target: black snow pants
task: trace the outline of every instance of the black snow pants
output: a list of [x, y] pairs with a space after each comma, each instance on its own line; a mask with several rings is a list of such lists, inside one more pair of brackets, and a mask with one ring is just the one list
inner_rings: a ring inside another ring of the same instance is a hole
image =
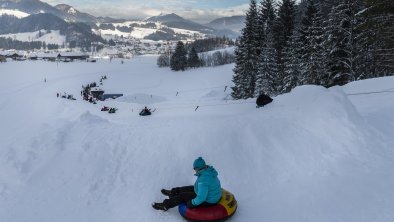
[[[168, 208], [172, 208], [177, 206], [182, 203], [186, 203], [185, 204], [193, 199], [197, 196], [195, 192], [194, 191], [194, 186], [183, 186], [185, 187], [180, 187], [172, 188], [171, 190], [171, 194], [169, 197], [169, 199], [165, 199], [163, 202], [164, 205]], [[217, 205], [206, 202], [204, 202], [201, 204], [197, 206], [208, 206]]]

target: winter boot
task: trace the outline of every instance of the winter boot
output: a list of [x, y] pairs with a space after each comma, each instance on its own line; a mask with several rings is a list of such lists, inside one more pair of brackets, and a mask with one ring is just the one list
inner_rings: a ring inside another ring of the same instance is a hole
[[169, 209], [162, 203], [156, 203], [152, 204], [152, 207], [157, 210], [161, 210], [166, 211]]
[[172, 194], [171, 190], [162, 189], [161, 192], [163, 195], [171, 197], [169, 196], [172, 196]]

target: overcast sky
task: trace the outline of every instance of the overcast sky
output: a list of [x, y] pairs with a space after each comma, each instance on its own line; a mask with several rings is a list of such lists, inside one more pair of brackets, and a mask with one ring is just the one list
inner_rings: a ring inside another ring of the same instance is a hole
[[40, 0], [53, 5], [62, 4], [60, 3], [71, 5], [80, 11], [89, 13], [95, 16], [108, 16], [116, 18], [146, 18], [152, 16], [156, 16], [162, 13], [166, 14], [175, 13], [185, 18], [202, 23], [208, 22], [218, 17], [222, 17], [236, 15], [244, 15], [248, 7], [250, 0]]

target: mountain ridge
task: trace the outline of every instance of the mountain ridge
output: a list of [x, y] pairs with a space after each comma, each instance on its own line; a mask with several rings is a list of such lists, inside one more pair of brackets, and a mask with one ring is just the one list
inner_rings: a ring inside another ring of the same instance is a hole
[[[126, 36], [138, 39], [147, 39], [157, 41], [163, 40], [168, 41], [190, 40], [220, 36], [219, 37], [225, 36], [231, 38], [237, 38], [240, 34], [239, 30], [236, 30], [237, 25], [230, 19], [226, 18], [219, 18], [207, 24], [200, 24], [191, 20], [182, 17], [174, 13], [164, 14], [163, 13], [142, 20], [136, 20], [116, 19], [108, 17], [97, 17], [87, 13], [82, 12], [70, 5], [66, 4], [59, 4], [52, 6], [39, 0], [0, 0], [0, 9], [15, 10], [31, 15], [26, 18], [19, 17], [23, 21], [2, 17], [8, 13], [0, 14], [0, 19], [2, 22], [0, 33], [9, 34], [37, 31], [39, 27], [48, 30], [56, 30], [52, 28], [57, 26], [60, 20], [56, 19], [41, 20], [41, 19], [35, 20], [37, 14], [50, 14], [59, 18], [70, 24], [68, 25], [62, 25], [62, 27], [69, 26], [67, 33], [85, 33], [82, 38], [89, 39], [101, 39], [93, 37], [92, 33], [108, 40]], [[70, 25], [73, 23], [82, 23], [90, 26], [90, 34], [87, 27], [82, 25]], [[220, 20], [233, 26], [220, 26]], [[15, 27], [11, 27], [5, 20], [11, 20]], [[29, 23], [32, 27], [25, 25]], [[13, 15], [18, 17], [16, 12]], [[62, 33], [66, 33], [63, 29]], [[33, 20], [39, 23], [32, 22]]]

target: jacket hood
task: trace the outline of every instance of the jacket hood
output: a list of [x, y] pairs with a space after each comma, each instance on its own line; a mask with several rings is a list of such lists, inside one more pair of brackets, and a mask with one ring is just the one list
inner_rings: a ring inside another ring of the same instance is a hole
[[218, 176], [218, 173], [213, 166], [208, 166], [207, 168], [202, 170], [195, 174], [195, 176], [210, 176], [214, 177]]

